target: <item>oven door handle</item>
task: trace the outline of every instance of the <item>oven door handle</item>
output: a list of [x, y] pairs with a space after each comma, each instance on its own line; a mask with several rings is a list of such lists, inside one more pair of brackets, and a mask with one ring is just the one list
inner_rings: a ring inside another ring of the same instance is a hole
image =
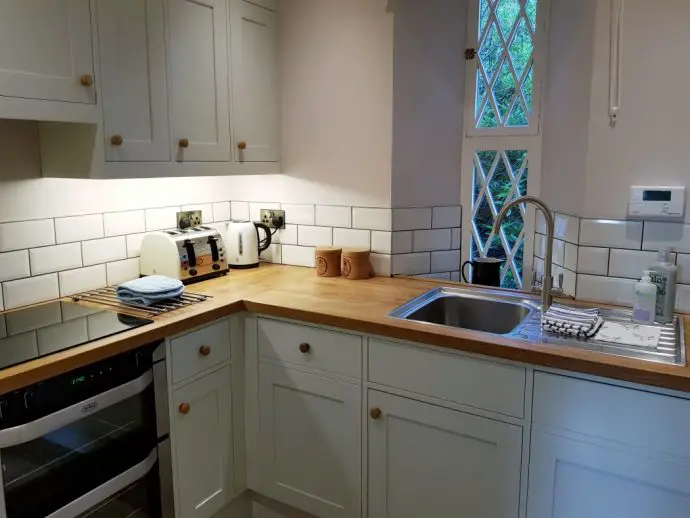
[[45, 518], [72, 518], [81, 514], [94, 507], [138, 480], [143, 478], [153, 467], [156, 463], [157, 459], [157, 451], [155, 448], [143, 461], [98, 487], [73, 501], [49, 515]]
[[151, 368], [140, 377], [131, 381], [56, 412], [27, 423], [14, 427], [0, 430], [0, 448], [5, 448], [26, 443], [83, 418], [91, 414], [134, 396], [144, 391], [153, 381], [153, 374]]

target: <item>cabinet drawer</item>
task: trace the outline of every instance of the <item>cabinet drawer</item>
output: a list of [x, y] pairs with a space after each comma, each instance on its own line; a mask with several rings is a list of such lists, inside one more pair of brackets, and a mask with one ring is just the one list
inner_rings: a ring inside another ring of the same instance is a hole
[[533, 419], [535, 426], [544, 425], [601, 438], [642, 448], [690, 458], [690, 443], [686, 440], [690, 433], [690, 401], [684, 399], [556, 375], [535, 372]]
[[526, 371], [522, 368], [474, 359], [375, 339], [369, 339], [369, 381], [465, 405], [515, 417], [524, 417]]
[[258, 349], [261, 356], [355, 377], [361, 377], [361, 358], [362, 340], [360, 336], [353, 335], [271, 320], [259, 319], [258, 324]]
[[230, 359], [231, 351], [229, 335], [229, 323], [226, 319], [171, 340], [172, 372], [172, 382], [176, 383]]

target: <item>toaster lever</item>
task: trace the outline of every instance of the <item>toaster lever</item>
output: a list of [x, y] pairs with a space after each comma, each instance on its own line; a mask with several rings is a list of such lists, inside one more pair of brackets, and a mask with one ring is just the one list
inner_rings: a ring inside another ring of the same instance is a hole
[[196, 260], [194, 244], [191, 240], [185, 240], [184, 245], [187, 253], [188, 261], [190, 267], [196, 267], [197, 263]]
[[217, 243], [217, 238], [213, 237], [214, 236], [209, 236], [208, 240], [211, 250], [213, 263], [219, 261], [219, 253]]

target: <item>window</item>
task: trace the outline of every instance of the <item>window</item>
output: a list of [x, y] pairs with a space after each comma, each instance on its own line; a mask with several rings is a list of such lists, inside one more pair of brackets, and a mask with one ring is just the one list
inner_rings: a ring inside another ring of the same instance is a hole
[[527, 194], [538, 195], [540, 171], [541, 138], [539, 132], [539, 114], [544, 24], [542, 20], [548, 0], [472, 0], [469, 19], [468, 46], [466, 53], [467, 77], [465, 124], [466, 129], [463, 144], [462, 196], [465, 207], [463, 259], [489, 256], [503, 259], [502, 287], [521, 288], [524, 283], [524, 266], [531, 267], [534, 217], [534, 210], [523, 205], [510, 210], [498, 234], [493, 233], [494, 220], [505, 202]]

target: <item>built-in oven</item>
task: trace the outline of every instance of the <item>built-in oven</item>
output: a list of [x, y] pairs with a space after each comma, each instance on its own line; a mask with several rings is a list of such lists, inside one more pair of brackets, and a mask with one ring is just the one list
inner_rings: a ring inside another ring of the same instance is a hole
[[144, 517], [167, 518], [173, 516], [172, 481], [164, 343], [146, 346], [32, 385], [0, 397], [0, 461], [1, 467], [0, 518]]

